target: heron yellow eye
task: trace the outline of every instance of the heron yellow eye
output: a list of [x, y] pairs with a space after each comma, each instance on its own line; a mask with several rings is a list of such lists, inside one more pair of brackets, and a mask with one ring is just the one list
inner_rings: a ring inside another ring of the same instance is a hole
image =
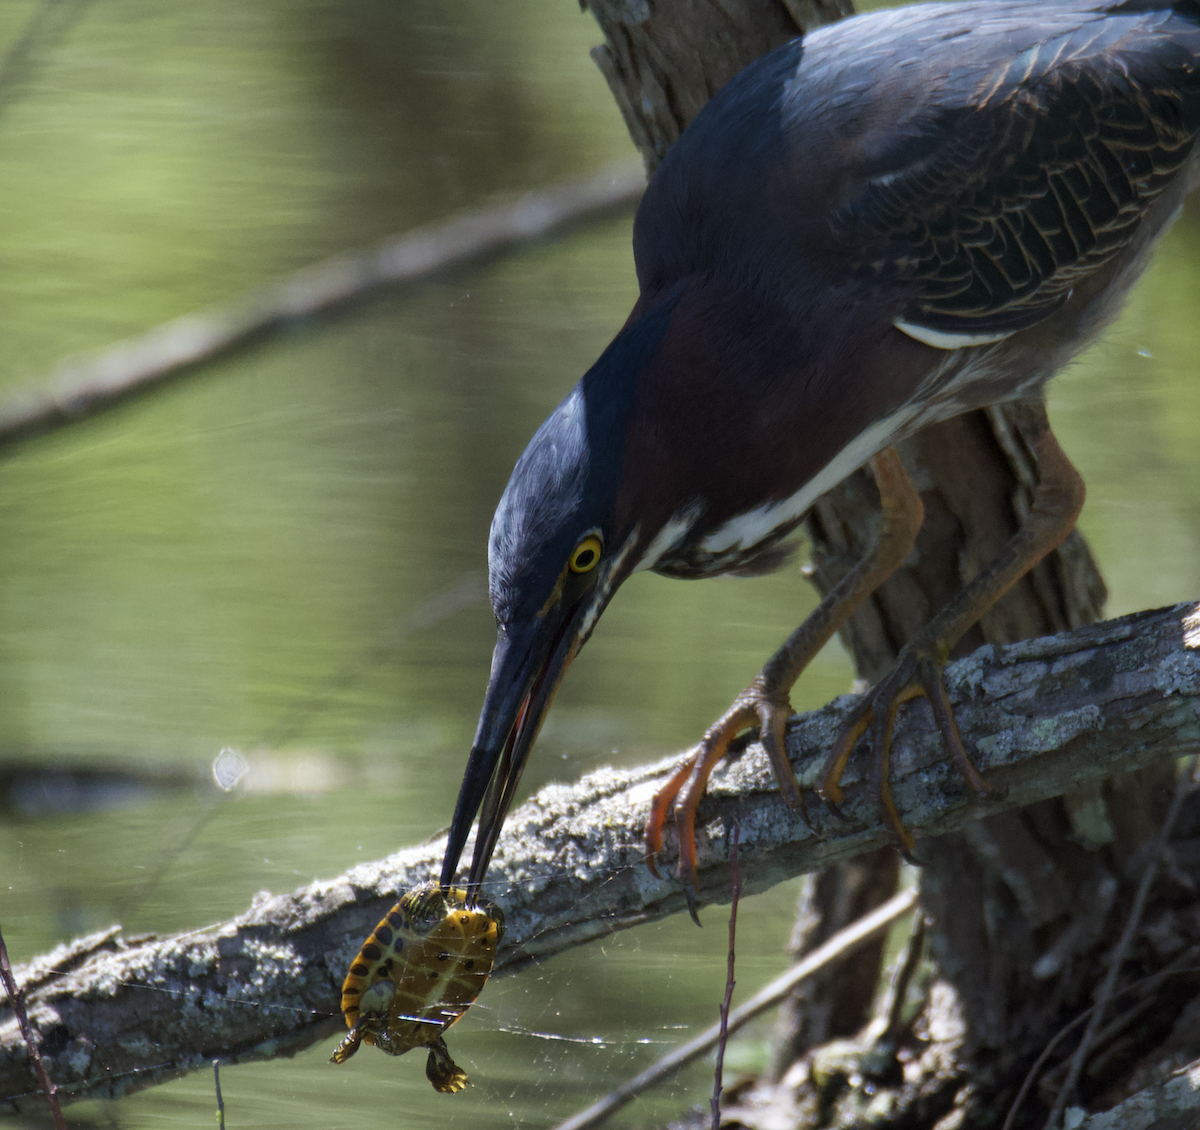
[[592, 570], [599, 562], [602, 550], [602, 544], [600, 538], [595, 535], [588, 535], [576, 546], [569, 560], [569, 567], [572, 572], [579, 574], [586, 573]]

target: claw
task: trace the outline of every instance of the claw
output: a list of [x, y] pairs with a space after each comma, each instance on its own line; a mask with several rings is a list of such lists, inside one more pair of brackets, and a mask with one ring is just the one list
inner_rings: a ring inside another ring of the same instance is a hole
[[856, 709], [838, 741], [825, 762], [816, 789], [819, 796], [833, 809], [838, 811], [844, 795], [839, 784], [857, 740], [866, 732], [871, 719], [871, 699], [867, 698]]
[[757, 703], [756, 709], [760, 722], [761, 741], [771, 763], [779, 791], [783, 800], [793, 811], [797, 811], [810, 831], [817, 831], [809, 815], [803, 791], [796, 778], [786, 752], [786, 723], [791, 714], [791, 703], [785, 698], [782, 702], [763, 699]]
[[702, 924], [698, 917], [698, 910], [696, 896], [696, 889], [694, 884], [685, 884], [683, 889], [687, 900], [689, 914], [693, 921], [697, 926], [702, 928]]
[[694, 898], [697, 870], [695, 847], [695, 815], [714, 767], [728, 752], [731, 744], [738, 734], [757, 720], [753, 699], [743, 694], [726, 714], [711, 727], [700, 744], [681, 764], [653, 798], [645, 830], [646, 862], [657, 878], [656, 858], [662, 848], [662, 830], [668, 814], [673, 809], [679, 844], [678, 878], [686, 890], [690, 889], [689, 904], [693, 919], [697, 921]]
[[873, 704], [872, 711], [873, 721], [871, 729], [872, 743], [875, 754], [872, 776], [872, 785], [883, 811], [884, 816], [897, 842], [902, 855], [910, 856], [913, 846], [913, 839], [900, 819], [890, 788], [890, 765], [891, 743], [896, 714], [902, 701], [903, 691], [893, 694], [885, 692], [884, 696], [886, 704], [882, 710]]
[[851, 819], [843, 810], [838, 803], [828, 799], [824, 802], [829, 812], [839, 821], [845, 825], [849, 825], [853, 823]]
[[698, 755], [694, 754], [685, 759], [661, 790], [656, 793], [652, 800], [650, 813], [647, 819], [644, 835], [647, 866], [655, 878], [661, 878], [657, 868], [657, 857], [662, 847], [662, 831], [667, 815], [684, 783], [690, 776]]
[[919, 675], [944, 744], [951, 752], [965, 780], [979, 796], [987, 796], [996, 790], [984, 779], [967, 754], [949, 699], [941, 673], [941, 664], [929, 659], [922, 659], [918, 667]]
[[[890, 747], [895, 711], [901, 703], [922, 693], [928, 698], [943, 745], [976, 795], [984, 796], [995, 792], [969, 758], [952, 711], [941, 672], [953, 647], [1015, 583], [1063, 541], [1073, 527], [1084, 500], [1084, 484], [1053, 436], [1041, 401], [1024, 401], [1019, 409], [1017, 429], [1037, 460], [1039, 481], [1026, 518], [993, 561], [967, 584], [902, 650], [896, 669], [855, 709], [843, 735], [826, 762], [818, 792], [829, 802], [841, 802], [839, 783], [852, 748], [870, 724], [875, 755], [873, 782], [887, 823], [906, 859], [913, 862], [912, 837], [905, 829], [892, 801], [888, 778]], [[888, 464], [874, 469], [883, 497]]]
[[873, 689], [852, 712], [840, 738], [827, 758], [817, 791], [838, 819], [846, 819], [839, 808], [842, 797], [840, 781], [852, 751], [860, 738], [869, 731], [873, 757], [871, 787], [877, 798], [884, 820], [902, 857], [911, 864], [920, 865], [913, 852], [914, 840], [899, 815], [890, 787], [890, 757], [896, 714], [903, 703], [923, 695], [928, 699], [942, 740], [967, 782], [978, 795], [985, 796], [994, 791], [971, 761], [959, 732], [942, 676], [945, 649], [940, 641], [915, 642], [903, 651], [894, 671]]
[[903, 844], [897, 843], [895, 846], [903, 861], [913, 867], [918, 868], [924, 868], [924, 863], [910, 848], [906, 848]]

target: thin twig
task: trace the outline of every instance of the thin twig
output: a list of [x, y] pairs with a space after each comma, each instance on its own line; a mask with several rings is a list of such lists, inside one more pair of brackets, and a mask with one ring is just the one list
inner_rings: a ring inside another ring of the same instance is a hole
[[225, 1130], [225, 1111], [221, 1089], [219, 1075], [219, 1059], [214, 1059], [212, 1063], [214, 1075], [214, 1082], [217, 1105], [217, 1120], [218, 1130]]
[[1104, 1012], [1113, 995], [1121, 967], [1141, 921], [1147, 899], [1174, 825], [1185, 799], [1193, 789], [1198, 760], [1195, 754], [1177, 780], [1175, 792], [1150, 858], [1147, 863], [1125, 926], [1112, 957], [1099, 991], [1092, 1015], [1079, 1045], [1072, 1058], [1069, 1071], [1045, 1125], [1045, 1130], [1055, 1130], [1066, 1106], [1072, 1095], [1103, 1018]]
[[737, 913], [741, 890], [740, 872], [738, 866], [738, 847], [740, 839], [740, 825], [735, 822], [732, 826], [730, 857], [731, 879], [731, 899], [727, 977], [723, 1001], [721, 1006], [713, 1094], [711, 1100], [712, 1130], [720, 1130], [720, 1100], [723, 1083], [723, 1061], [729, 1033], [728, 1028], [730, 1007], [735, 983], [735, 950]]
[[[1027, 1073], [1020, 1088], [1009, 1109], [1001, 1130], [1012, 1130], [1018, 1111], [1039, 1075], [1042, 1068], [1061, 1042], [1094, 1014], [1098, 1006], [1093, 1005], [1074, 1018], [1059, 1031], [1047, 1045]], [[1200, 966], [1189, 966], [1179, 969], [1167, 969], [1151, 974], [1116, 992], [1111, 1000], [1148, 987], [1152, 983], [1163, 980], [1170, 976], [1200, 973]]]
[[[1161, 1003], [1154, 999], [1144, 999], [1134, 1004], [1103, 1025], [1093, 1040], [1093, 1047], [1100, 1049], [1087, 1065], [1087, 1077], [1094, 1078], [1103, 1075], [1105, 1059], [1115, 1054], [1122, 1054], [1122, 1048], [1127, 1050], [1128, 1042], [1122, 1043], [1115, 1039], [1126, 1029], [1146, 1014], [1158, 1008]], [[1046, 1073], [1041, 1079], [1041, 1089], [1057, 1092], [1070, 1067], [1070, 1060], [1065, 1060]]]
[[380, 288], [422, 280], [438, 272], [483, 260], [522, 244], [557, 233], [578, 222], [633, 205], [641, 195], [645, 178], [640, 162], [623, 161], [603, 168], [585, 178], [568, 180], [528, 194], [512, 204], [473, 213], [389, 239], [364, 252], [342, 253], [232, 302], [177, 318], [89, 357], [65, 361], [43, 383], [7, 398], [0, 408], [0, 443], [10, 443], [49, 431], [123, 401], [176, 374], [259, 339], [289, 323], [337, 308]]
[[924, 914], [916, 916], [906, 947], [904, 958], [895, 976], [891, 989], [891, 996], [886, 1015], [886, 1023], [878, 1042], [899, 1043], [903, 1026], [903, 1016], [909, 988], [923, 956], [926, 933], [926, 923]]
[[9, 996], [13, 1010], [17, 1018], [20, 1030], [37, 1077], [51, 1111], [56, 1130], [66, 1130], [67, 1126], [61, 1109], [56, 1086], [46, 1069], [25, 1008], [24, 989], [18, 986], [13, 974], [2, 932], [0, 932], [0, 977]]
[[[917, 902], [917, 889], [909, 888], [836, 934], [729, 1015], [728, 1033], [732, 1034], [763, 1013], [778, 1005], [791, 994], [796, 985], [821, 970], [843, 959], [888, 929], [897, 920], [912, 911]], [[676, 1049], [637, 1076], [621, 1085], [600, 1101], [558, 1126], [554, 1130], [581, 1130], [598, 1124], [643, 1092], [709, 1051], [720, 1039], [720, 1025], [713, 1025], [694, 1039]]]

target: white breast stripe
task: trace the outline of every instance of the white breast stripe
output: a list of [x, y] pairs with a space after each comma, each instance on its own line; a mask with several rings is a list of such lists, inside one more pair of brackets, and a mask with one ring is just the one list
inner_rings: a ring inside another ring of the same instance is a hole
[[893, 322], [895, 327], [913, 339], [937, 349], [949, 350], [994, 343], [1010, 337], [1015, 331], [988, 334], [948, 333], [901, 320]]
[[798, 518], [824, 493], [840, 482], [897, 437], [910, 431], [909, 424], [920, 416], [919, 408], [910, 406], [888, 418], [870, 426], [845, 447], [821, 471], [793, 496], [736, 516], [704, 539], [702, 546], [706, 552], [719, 553], [737, 546], [748, 548], [756, 545], [784, 523]]
[[695, 503], [668, 521], [654, 538], [632, 572], [642, 571], [653, 567], [666, 551], [671, 549], [693, 524], [699, 514], [700, 506]]
[[635, 530], [607, 564], [602, 566], [605, 570], [601, 583], [597, 588], [581, 622], [580, 633], [585, 639], [590, 634], [602, 610], [607, 604], [613, 590], [617, 576], [625, 559], [632, 550], [637, 540], [637, 530]]

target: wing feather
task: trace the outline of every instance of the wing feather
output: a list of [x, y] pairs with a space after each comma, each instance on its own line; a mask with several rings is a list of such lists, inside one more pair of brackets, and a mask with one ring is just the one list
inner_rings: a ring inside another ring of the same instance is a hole
[[1037, 322], [1064, 302], [1081, 278], [1102, 267], [1130, 244], [1144, 215], [1188, 160], [1200, 125], [1200, 28], [1157, 12], [1148, 17], [1099, 20], [1031, 48], [981, 72], [965, 98], [929, 111], [918, 142], [910, 132], [878, 157], [832, 215], [834, 238], [854, 273], [906, 285], [916, 293], [900, 320], [944, 336], [984, 337], [1015, 331]]

